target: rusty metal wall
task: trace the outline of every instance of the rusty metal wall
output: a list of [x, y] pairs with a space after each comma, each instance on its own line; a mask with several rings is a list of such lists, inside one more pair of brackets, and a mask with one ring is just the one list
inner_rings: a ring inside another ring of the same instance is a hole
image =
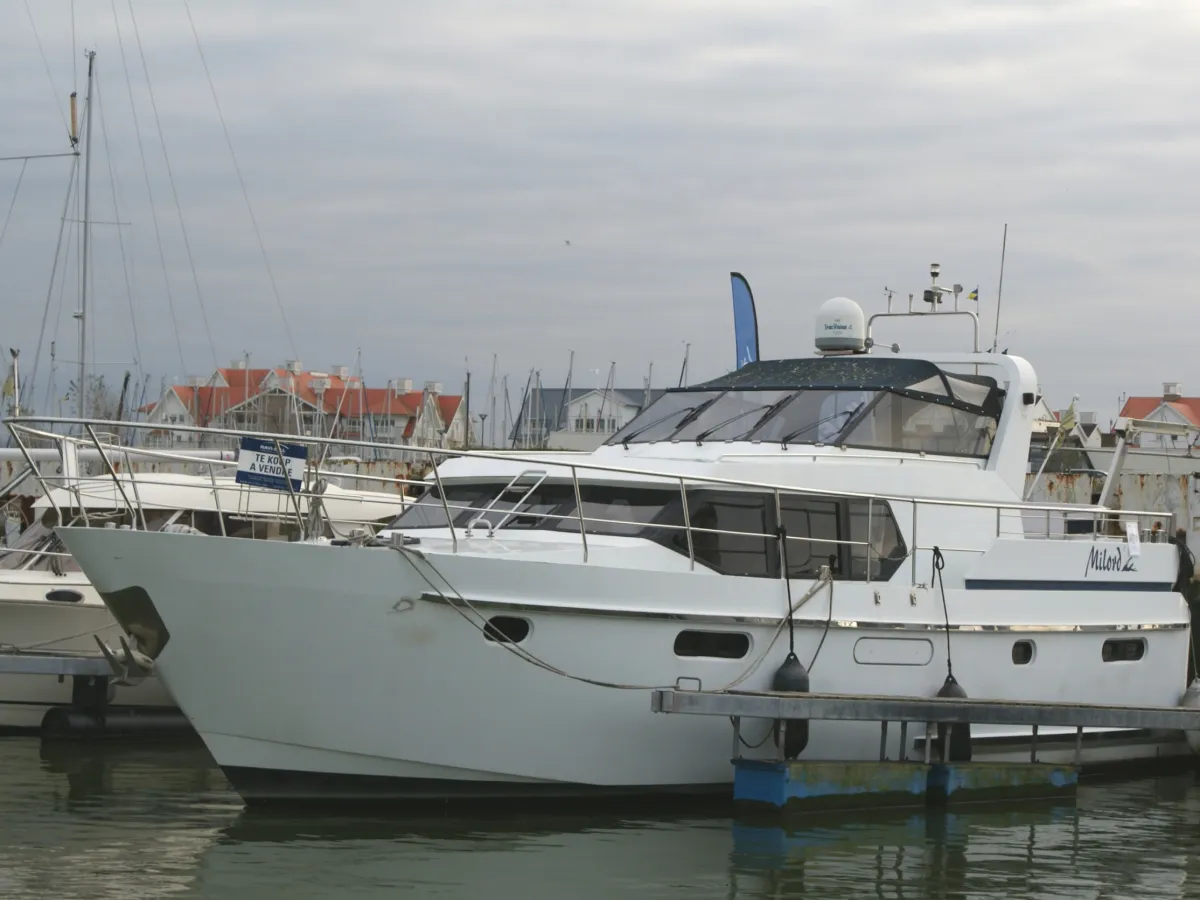
[[[1195, 547], [1200, 529], [1200, 498], [1193, 500], [1200, 485], [1200, 478], [1189, 474], [1160, 474], [1126, 473], [1119, 477], [1112, 502], [1113, 508], [1131, 510], [1161, 510], [1175, 515], [1175, 527], [1184, 527], [1189, 535], [1189, 544]], [[1044, 474], [1030, 498], [1031, 502], [1091, 504], [1103, 485], [1103, 475], [1075, 474]], [[1169, 527], [1164, 517], [1163, 525], [1164, 531]]]

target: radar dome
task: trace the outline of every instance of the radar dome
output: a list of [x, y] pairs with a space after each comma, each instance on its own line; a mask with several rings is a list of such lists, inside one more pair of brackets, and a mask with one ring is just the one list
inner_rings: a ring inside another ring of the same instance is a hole
[[866, 348], [866, 326], [864, 313], [857, 303], [846, 297], [835, 297], [823, 303], [817, 313], [815, 329], [815, 345], [818, 352], [864, 352]]

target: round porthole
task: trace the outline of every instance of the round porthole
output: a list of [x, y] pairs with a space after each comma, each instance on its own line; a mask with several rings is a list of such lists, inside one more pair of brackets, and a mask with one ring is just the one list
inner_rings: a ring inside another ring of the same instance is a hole
[[47, 600], [54, 602], [67, 603], [77, 603], [83, 600], [83, 595], [77, 591], [65, 589], [57, 589], [47, 592], [45, 596]]
[[1034, 646], [1033, 642], [1026, 640], [1021, 640], [1013, 643], [1012, 654], [1012, 662], [1016, 665], [1026, 665], [1032, 662], [1034, 655]]
[[489, 619], [486, 624], [484, 630], [485, 639], [492, 642], [517, 644], [525, 640], [529, 635], [531, 628], [530, 622], [523, 618], [507, 616], [496, 616]]

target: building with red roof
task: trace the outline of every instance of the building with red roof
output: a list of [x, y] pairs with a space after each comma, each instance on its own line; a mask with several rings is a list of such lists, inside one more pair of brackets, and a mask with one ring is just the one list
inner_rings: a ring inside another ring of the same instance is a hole
[[1190, 434], [1177, 436], [1158, 434], [1139, 433], [1135, 439], [1138, 446], [1163, 448], [1168, 447], [1186, 447], [1195, 444], [1200, 435], [1200, 397], [1184, 397], [1182, 391], [1182, 385], [1177, 382], [1164, 382], [1162, 396], [1131, 396], [1126, 399], [1119, 414], [1123, 418], [1147, 420], [1186, 426]]
[[171, 429], [172, 425], [337, 438], [432, 447], [459, 447], [466, 442], [466, 411], [461, 396], [444, 394], [440, 383], [427, 382], [418, 391], [408, 379], [393, 379], [384, 387], [369, 387], [345, 366], [335, 366], [328, 372], [304, 370], [299, 361], [289, 361], [279, 368], [250, 368], [241, 360], [226, 368], [219, 368], [207, 379], [191, 378], [187, 384], [169, 386], [158, 401], [142, 409], [147, 421], [164, 426], [151, 433], [151, 443], [161, 446], [208, 445], [215, 442], [204, 435]]

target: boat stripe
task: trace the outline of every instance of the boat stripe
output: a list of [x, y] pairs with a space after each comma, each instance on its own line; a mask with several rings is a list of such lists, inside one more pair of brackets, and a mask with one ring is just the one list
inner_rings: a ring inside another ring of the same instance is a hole
[[1163, 592], [1172, 590], [1172, 584], [1167, 582], [1137, 582], [1074, 580], [1002, 579], [965, 579], [965, 587], [970, 590], [1004, 590], [1077, 591], [1085, 592], [1094, 591], [1114, 591]]

